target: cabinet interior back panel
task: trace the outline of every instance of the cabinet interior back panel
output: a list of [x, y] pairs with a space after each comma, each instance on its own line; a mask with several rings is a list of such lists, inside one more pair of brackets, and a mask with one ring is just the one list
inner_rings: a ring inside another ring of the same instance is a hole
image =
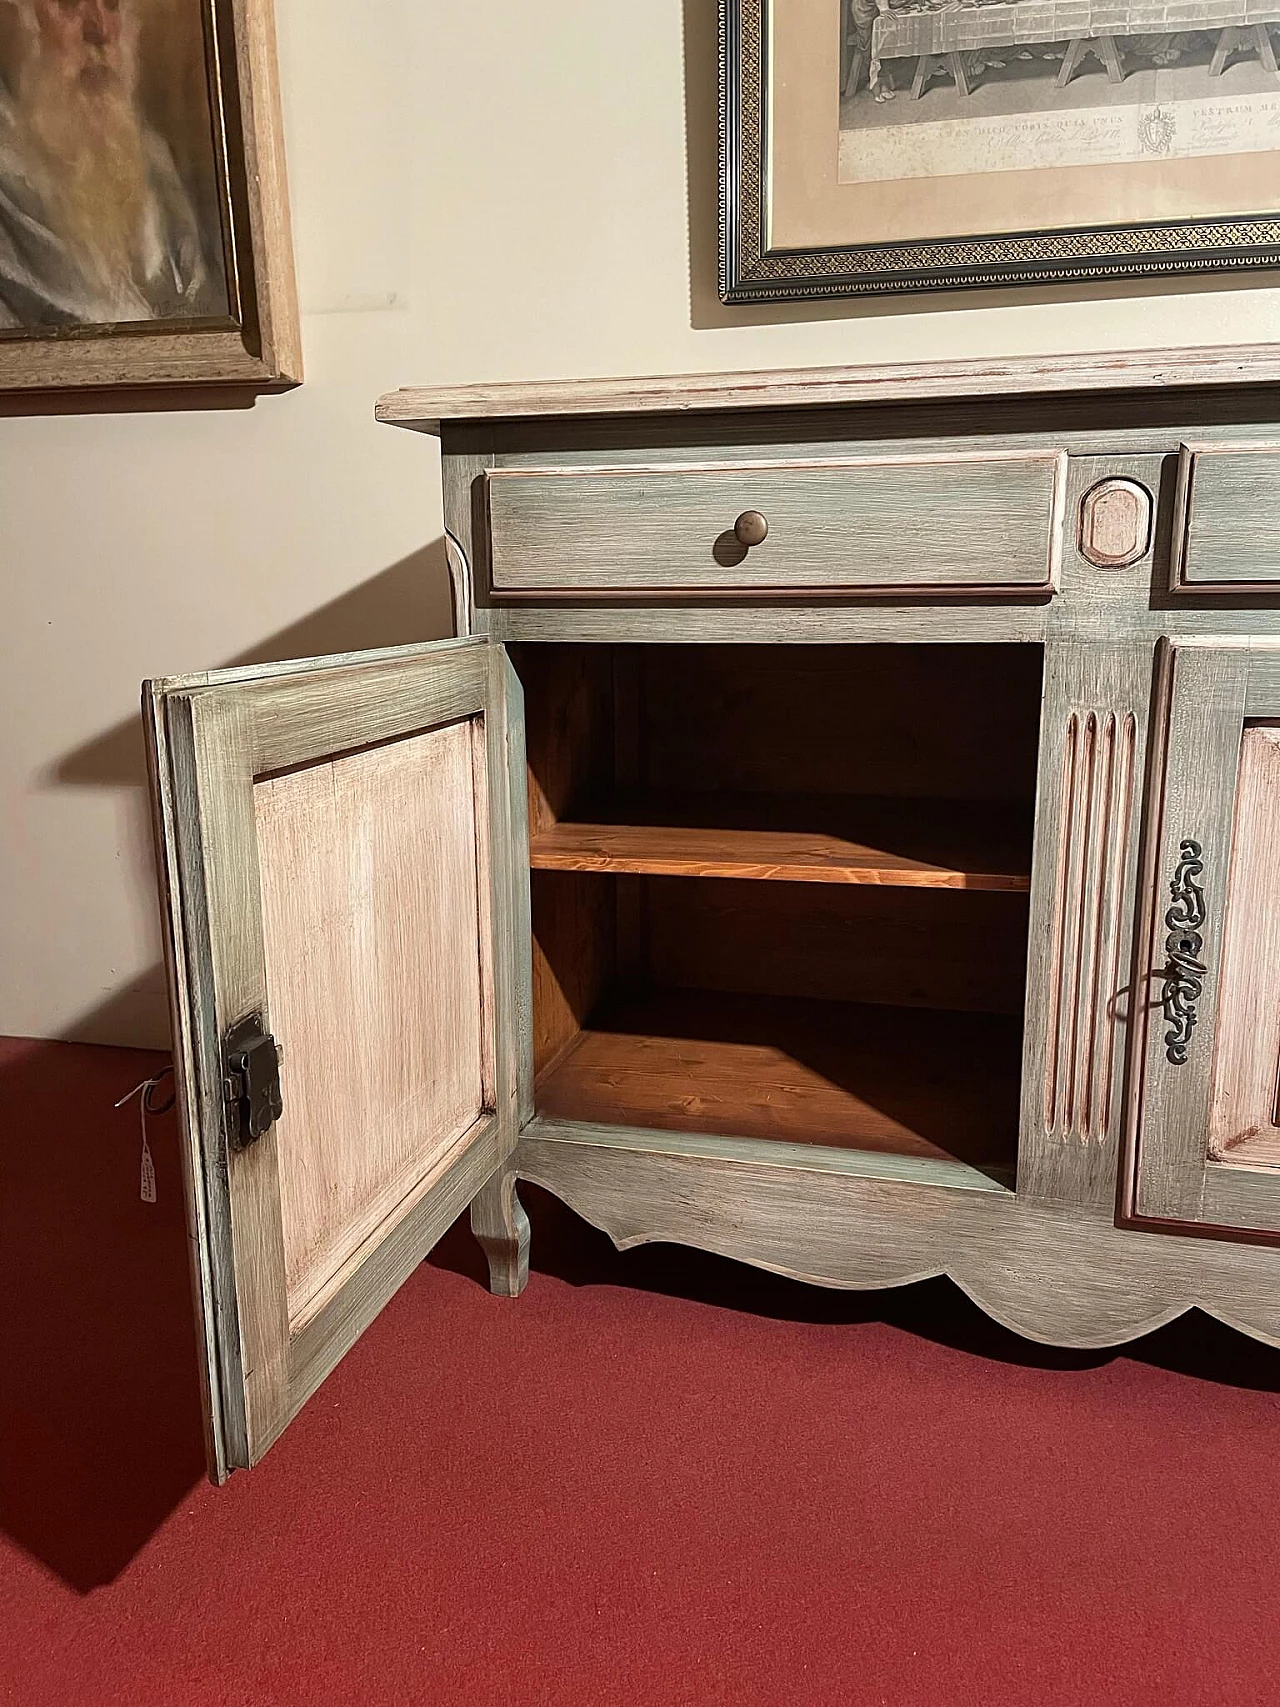
[[313, 1312], [337, 1278], [443, 1154], [490, 1106], [491, 1016], [484, 913], [487, 877], [476, 848], [483, 845], [483, 751], [479, 720], [455, 724], [255, 783], [255, 796], [271, 1026], [281, 1045], [284, 1115], [277, 1128], [290, 1325]]
[[1043, 669], [1043, 651], [1037, 646], [869, 645], [861, 646], [656, 646], [638, 649], [638, 693], [643, 729], [642, 784], [659, 791], [701, 790], [945, 798], [988, 801], [1034, 800]]

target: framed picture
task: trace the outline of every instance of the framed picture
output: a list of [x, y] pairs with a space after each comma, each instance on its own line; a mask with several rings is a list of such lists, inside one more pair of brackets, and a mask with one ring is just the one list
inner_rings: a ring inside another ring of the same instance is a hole
[[721, 294], [725, 302], [1247, 270], [1280, 264], [1280, 7], [1272, 0], [721, 0]]
[[272, 0], [0, 0], [0, 391], [216, 384], [268, 388], [300, 381], [301, 359], [282, 139]]

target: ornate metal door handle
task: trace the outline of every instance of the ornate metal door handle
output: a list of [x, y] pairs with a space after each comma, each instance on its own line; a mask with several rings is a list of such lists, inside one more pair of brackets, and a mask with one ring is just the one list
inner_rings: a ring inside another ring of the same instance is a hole
[[1166, 1057], [1172, 1065], [1186, 1065], [1190, 1038], [1199, 1018], [1197, 1010], [1207, 970], [1201, 959], [1204, 949], [1202, 929], [1206, 915], [1204, 896], [1199, 881], [1204, 869], [1202, 844], [1186, 838], [1180, 844], [1179, 859], [1170, 887], [1172, 904], [1165, 914], [1167, 966], [1162, 975], [1165, 980], [1163, 1011], [1169, 1027], [1165, 1035]]

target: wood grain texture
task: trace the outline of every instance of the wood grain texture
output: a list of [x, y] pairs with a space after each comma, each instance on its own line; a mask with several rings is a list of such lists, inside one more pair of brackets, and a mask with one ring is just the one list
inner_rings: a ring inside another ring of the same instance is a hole
[[614, 660], [617, 649], [609, 647], [567, 648], [516, 648], [511, 661], [522, 682], [525, 697], [530, 835], [535, 839], [572, 811], [575, 804], [611, 788], [615, 773]]
[[81, 390], [86, 392], [135, 388], [221, 385], [268, 389], [276, 379], [259, 354], [246, 348], [243, 333], [233, 330], [195, 330], [182, 332], [112, 335], [89, 339], [30, 340], [7, 347], [0, 375], [0, 390], [11, 393]]
[[1028, 898], [1013, 893], [795, 884], [759, 884], [734, 880], [661, 878], [637, 880], [645, 884], [648, 966], [656, 983], [682, 988], [1012, 1015], [1023, 1013], [1027, 957]]
[[1280, 590], [1280, 440], [1269, 443], [1184, 443], [1180, 448], [1175, 510], [1172, 584], [1175, 590], [1239, 592], [1250, 588]]
[[1027, 1000], [1028, 1032], [1019, 1186], [1025, 1195], [1091, 1205], [1108, 1214], [1114, 1205], [1121, 1112], [1120, 1093], [1128, 1031], [1131, 949], [1142, 772], [1153, 663], [1151, 648], [1057, 646], [1048, 648]]
[[[577, 1207], [608, 1201], [601, 1225], [698, 1244], [833, 1284], [881, 1285], [911, 1278], [912, 1251], [931, 1273], [948, 1268], [1010, 1326], [1066, 1344], [1115, 1343], [1197, 1302], [1254, 1333], [1275, 1335], [1274, 1258], [1268, 1251], [1113, 1226], [1118, 1116], [1142, 1105], [1148, 1078], [1144, 1038], [1160, 1024], [1149, 944], [1169, 876], [1160, 866], [1163, 784], [1154, 787], [1141, 873], [1138, 830], [1154, 650], [1160, 637], [1176, 633], [1180, 651], [1221, 643], [1251, 653], [1236, 720], [1280, 714], [1279, 676], [1249, 643], [1280, 638], [1275, 588], [1238, 581], [1227, 596], [1197, 599], [1169, 591], [1177, 446], [1208, 439], [1246, 449], [1277, 440], [1262, 393], [1102, 404], [1067, 399], [1048, 412], [1003, 396], [986, 406], [888, 407], [860, 387], [867, 371], [830, 375], [834, 395], [800, 375], [792, 394], [747, 376], [682, 385], [494, 393], [479, 401], [485, 424], [450, 428], [446, 456], [485, 457], [493, 469], [652, 466], [939, 454], [949, 447], [1071, 450], [1061, 588], [1052, 600], [977, 604], [864, 596], [858, 605], [758, 591], [737, 603], [586, 594], [580, 604], [487, 605], [481, 580], [481, 617], [494, 638], [593, 645], [637, 643], [663, 693], [648, 711], [646, 787], [740, 787], [743, 764], [754, 766], [748, 787], [812, 788], [806, 769], [823, 764], [852, 792], [880, 792], [860, 775], [883, 752], [885, 769], [902, 777], [920, 749], [892, 738], [893, 717], [867, 722], [877, 702], [858, 685], [878, 646], [889, 656], [887, 679], [911, 675], [915, 659], [949, 643], [996, 642], [1013, 654], [1048, 647], [1027, 1011], [1028, 1049], [1017, 1195], [939, 1230], [938, 1200], [980, 1195], [910, 1168], [958, 1169], [959, 1163], [685, 1132], [535, 1119], [519, 1154]], [[927, 995], [929, 971], [950, 1004], [969, 964], [976, 980], [1019, 939], [993, 915], [947, 928], [926, 909], [1020, 908], [1013, 896], [643, 876], [651, 968], [658, 981], [760, 994], [760, 986], [857, 996], [857, 981]], [[1134, 481], [1158, 499], [1150, 545], [1133, 565], [1098, 567], [1081, 551], [1116, 544], [1075, 529], [1086, 492], [1106, 479]], [[1199, 1122], [1201, 1229], [1215, 1220], [1238, 1239], [1259, 1221], [1258, 1170], [1211, 1162]], [[731, 651], [747, 643], [772, 654], [823, 740], [804, 742], [768, 687], [759, 692]], [[971, 692], [955, 677], [939, 700], [947, 728], [1001, 699], [988, 669]], [[1178, 767], [1215, 771], [1222, 682], [1202, 684], [1208, 751]], [[1050, 989], [1064, 975], [1082, 1013], [1048, 1026]], [[1138, 982], [1124, 979], [1133, 896], [1143, 911]], [[969, 722], [955, 736], [963, 756], [994, 752], [999, 738]], [[829, 697], [795, 655], [838, 655]], [[1168, 693], [1156, 702], [1155, 767], [1163, 776], [1168, 745]], [[1008, 1006], [1020, 987], [1006, 967], [976, 999]], [[1137, 1053], [1120, 1108], [1119, 1050], [1132, 1026]], [[864, 1196], [870, 1176], [893, 1200], [869, 1221]], [[1201, 734], [1188, 710], [1177, 752], [1197, 755]], [[1127, 860], [1119, 858], [1132, 716]], [[1125, 1214], [1134, 1211], [1132, 1146], [1126, 1143]], [[952, 771], [971, 795], [974, 758], [960, 757]], [[867, 905], [887, 912], [870, 934]], [[1089, 762], [1068, 767], [1068, 745]], [[841, 700], [858, 703], [845, 724]]]
[[[866, 457], [814, 462], [490, 469], [487, 475], [491, 585], [499, 596], [628, 590], [650, 593], [805, 588], [852, 591], [1048, 592], [1056, 585], [1061, 553], [1066, 456], [1052, 451], [979, 451], [957, 448], [945, 454]], [[733, 534], [736, 518], [747, 510], [764, 512], [770, 529], [764, 541], [748, 550]]]
[[[833, 595], [755, 595], [755, 603], [688, 601], [668, 608], [638, 595], [596, 594], [583, 604], [482, 604], [483, 619], [494, 638], [522, 642], [771, 643], [803, 645], [1072, 639], [1107, 644], [1128, 637], [1155, 640], [1169, 628], [1169, 507], [1178, 443], [1193, 433], [1176, 398], [1151, 403], [1148, 425], [1133, 399], [1117, 401], [1114, 427], [1095, 402], [1089, 430], [1059, 428], [1059, 421], [1081, 420], [1065, 403], [1037, 417], [1032, 405], [824, 412], [654, 420], [560, 420], [499, 428], [454, 427], [450, 436], [466, 442], [472, 433], [498, 434], [500, 463], [615, 464], [630, 457], [686, 463], [690, 456], [774, 460], [782, 456], [892, 453], [906, 445], [930, 454], [940, 450], [940, 433], [967, 431], [998, 448], [1049, 448], [1065, 441], [1072, 446], [1063, 584], [1055, 598], [993, 604], [859, 597], [856, 605]], [[1079, 555], [1075, 541], [1076, 506], [1089, 488], [1108, 476], [1138, 480], [1159, 498], [1152, 550], [1132, 568], [1100, 571]], [[1247, 590], [1231, 600], [1178, 598], [1177, 633], [1189, 635], [1280, 634], [1280, 600], [1273, 595], [1250, 597]], [[1233, 425], [1232, 409], [1251, 422], [1266, 421], [1260, 398], [1201, 399], [1195, 405], [1223, 437], [1257, 438], [1263, 428]]]
[[1019, 892], [1029, 891], [1030, 822], [1027, 812], [999, 803], [835, 797], [713, 796], [620, 796], [600, 804], [591, 819], [557, 823], [539, 831], [530, 842], [534, 869]]
[[493, 1001], [480, 898], [489, 876], [477, 860], [486, 780], [473, 774], [474, 724], [464, 722], [260, 781], [254, 789], [269, 1001], [275, 1035], [284, 1053], [285, 1113], [277, 1124], [288, 1314], [294, 1332], [356, 1251], [385, 1224], [444, 1152], [493, 1105], [491, 1024]]
[[[989, 603], [971, 606], [890, 600], [866, 603], [756, 601], [752, 606], [690, 602], [668, 606], [639, 601], [531, 607], [495, 606], [486, 611], [487, 633], [501, 643], [607, 644], [622, 641], [679, 646], [766, 645], [818, 648], [832, 646], [988, 644], [1023, 645], [1065, 640], [1102, 645], [1140, 638], [1153, 648], [1163, 633], [1198, 640], [1280, 636], [1280, 601], [1273, 593], [1241, 592], [1224, 598], [1180, 599], [1175, 619], [1164, 603], [1178, 597], [1162, 589], [1153, 599], [1148, 586], [1135, 598], [1132, 584], [1115, 600], [1099, 586], [1104, 574], [1090, 568], [1091, 585], [1069, 580], [1065, 591], [1049, 603], [1032, 605]], [[1106, 572], [1119, 582], [1133, 570]]]
[[975, 643], [1041, 642], [1055, 627], [1047, 616], [1053, 605], [960, 608], [898, 601], [859, 606], [821, 603], [782, 604], [758, 594], [755, 605], [740, 607], [686, 600], [666, 607], [647, 604], [640, 598], [612, 605], [603, 599], [580, 605], [496, 605], [483, 607], [487, 633], [498, 642], [590, 645], [627, 642], [673, 646], [794, 645], [815, 648], [836, 644]]
[[506, 784], [497, 792], [490, 816], [490, 860], [496, 902], [493, 913], [495, 1006], [498, 1016], [511, 1015], [510, 1025], [499, 1025], [495, 1073], [503, 1142], [502, 1159], [514, 1149], [519, 1130], [533, 1115], [533, 1040], [532, 929], [529, 860], [529, 828], [525, 699], [522, 684], [504, 648], [493, 646], [490, 653], [493, 706], [486, 721], [489, 771]]
[[537, 1115], [521, 1137], [541, 1142], [588, 1143], [603, 1150], [635, 1151], [647, 1155], [704, 1157], [762, 1170], [838, 1176], [862, 1180], [882, 1180], [1013, 1195], [1008, 1182], [952, 1158], [814, 1146], [810, 1144], [633, 1127], [627, 1128], [563, 1120]]
[[1110, 1129], [1116, 1064], [1116, 1007], [1125, 970], [1121, 942], [1128, 861], [1133, 831], [1137, 720], [1133, 711], [1071, 713], [1064, 738], [1063, 808], [1057, 889], [1059, 903], [1050, 976], [1049, 1059], [1045, 1090], [1045, 1130], [1086, 1143], [1102, 1139]]
[[1280, 718], [1280, 636], [1257, 635], [1249, 638], [1245, 643], [1248, 649], [1248, 673], [1244, 707], [1245, 717], [1251, 720], [1275, 721]]
[[732, 1136], [963, 1161], [972, 1166], [1013, 1171], [1022, 1026], [1012, 1017], [659, 990], [645, 998], [603, 1011], [538, 1082], [538, 1113], [559, 1120]]
[[1137, 1338], [1195, 1307], [1270, 1344], [1280, 1345], [1280, 1300], [1275, 1252], [1255, 1247], [1133, 1232], [1071, 1206], [1035, 1203], [1011, 1194], [857, 1174], [823, 1165], [770, 1164], [753, 1151], [726, 1156], [704, 1141], [631, 1134], [619, 1145], [605, 1131], [537, 1123], [524, 1134], [516, 1159], [518, 1175], [554, 1193], [625, 1249], [654, 1239], [688, 1245], [821, 1285], [858, 1289], [902, 1285], [946, 1273], [987, 1313], [1018, 1334], [1045, 1343], [1082, 1348], [1116, 1345]]
[[[616, 648], [572, 648], [517, 648], [509, 666], [520, 681], [526, 709], [527, 798], [531, 845], [548, 832], [575, 802], [611, 784], [615, 762], [614, 687]], [[567, 877], [551, 878], [535, 875], [532, 885], [532, 1069], [539, 1073], [569, 1042], [616, 973], [616, 889]]]
[[260, 357], [273, 380], [297, 383], [303, 379], [303, 361], [290, 214], [274, 6], [274, 0], [233, 0], [241, 129], [244, 138], [247, 188], [246, 207], [251, 238], [250, 273]]
[[379, 421], [432, 433], [449, 421], [804, 408], [933, 399], [955, 399], [1107, 391], [1163, 390], [1193, 386], [1261, 386], [1280, 382], [1280, 349], [1275, 344], [1034, 357], [857, 366], [634, 378], [570, 380], [405, 388], [386, 394], [376, 406]]
[[[1129, 1140], [1136, 1157], [1136, 1211], [1140, 1216], [1194, 1223], [1206, 1218], [1205, 1192], [1223, 927], [1249, 664], [1248, 646], [1172, 644], [1161, 648], [1158, 725], [1148, 806], [1151, 864], [1144, 878], [1151, 895], [1146, 935], [1141, 947], [1136, 987], [1146, 998], [1138, 1007], [1134, 1046], [1140, 1065], [1129, 1110]], [[1202, 963], [1206, 969], [1186, 1061], [1178, 1065], [1167, 1059], [1167, 1025], [1160, 1007], [1168, 962], [1166, 913], [1182, 844], [1190, 838], [1202, 847], [1203, 871], [1198, 878], [1204, 898]], [[1266, 1216], [1260, 1193], [1258, 1215]]]
[[[487, 454], [457, 452], [441, 458], [440, 468], [446, 535], [446, 552], [449, 560], [455, 636], [465, 637], [484, 630], [484, 616], [476, 609], [476, 573], [477, 555], [483, 548], [483, 530], [476, 529], [476, 506], [473, 500], [473, 487], [481, 478], [489, 460]], [[484, 440], [487, 436], [482, 431], [472, 435]]]
[[534, 1074], [542, 1072], [571, 1043], [618, 974], [616, 885], [579, 874], [534, 872], [531, 887], [532, 927], [532, 1054]]
[[236, 1314], [239, 1330], [247, 1452], [251, 1462], [261, 1441], [275, 1438], [288, 1416], [288, 1327], [276, 1128], [272, 1128], [247, 1151], [228, 1150], [222, 1101], [222, 1041], [231, 1027], [249, 1014], [269, 1014], [253, 802], [253, 707], [247, 694], [221, 696], [213, 690], [173, 706], [178, 718], [189, 714], [191, 746], [190, 768], [196, 808], [210, 960], [211, 1010], [205, 1016], [211, 1152], [226, 1169]]
[[374, 664], [352, 663], [338, 672], [321, 672], [282, 676], [253, 695], [247, 756], [256, 776], [281, 771], [474, 715], [489, 694], [491, 662], [488, 643], [480, 639], [435, 643], [440, 657], [450, 662], [432, 673], [423, 672], [432, 650], [423, 647], [416, 658], [387, 659]]
[[1280, 739], [1280, 726], [1254, 726], [1245, 728], [1241, 754], [1223, 944], [1209, 1147], [1212, 1159], [1247, 1166], [1280, 1167]]
[[962, 812], [976, 801], [1030, 805], [1035, 796], [1042, 655], [1037, 647], [937, 645], [788, 646], [780, 626], [771, 645], [638, 646], [644, 709], [641, 787], [661, 793], [863, 796], [955, 802]]
[[[212, 1005], [211, 993], [202, 987], [201, 969], [209, 965], [207, 942], [198, 939], [188, 960], [187, 931], [199, 927], [198, 909], [188, 906], [188, 892], [197, 862], [181, 828], [195, 819], [179, 762], [168, 736], [165, 696], [152, 682], [143, 687], [142, 706], [152, 811], [152, 823], [170, 1013], [176, 1102], [188, 1230], [193, 1303], [199, 1341], [198, 1361], [207, 1464], [211, 1480], [219, 1486], [231, 1473], [228, 1433], [238, 1440], [244, 1438], [242, 1382], [238, 1366], [238, 1328], [220, 1318], [219, 1302], [231, 1290], [225, 1282], [231, 1271], [229, 1226], [225, 1216], [225, 1194], [215, 1191], [211, 1202], [200, 1135], [207, 1118], [200, 1102], [198, 1059], [201, 1007]], [[235, 1361], [228, 1371], [228, 1353]]]
[[225, 86], [212, 92], [215, 128], [223, 131], [234, 169], [238, 147], [243, 147], [243, 171], [233, 170], [233, 230], [240, 293], [240, 324], [235, 328], [182, 327], [176, 322], [104, 329], [101, 335], [5, 341], [0, 357], [0, 391], [32, 391], [226, 385], [259, 390], [284, 388], [302, 381], [303, 366], [290, 221], [273, 0], [228, 0], [234, 66], [225, 65]]
[[1150, 546], [1154, 521], [1154, 505], [1151, 492], [1141, 483], [1122, 477], [1110, 476], [1099, 482], [1086, 493], [1080, 504], [1078, 547], [1081, 555], [1095, 568], [1118, 569], [1128, 567], [1145, 556]]
[[504, 1169], [492, 1177], [471, 1203], [471, 1227], [487, 1258], [490, 1276], [490, 1289], [496, 1296], [518, 1298], [529, 1280], [530, 1223], [517, 1196], [515, 1171]]
[[354, 1262], [338, 1288], [289, 1340], [289, 1408], [281, 1412], [275, 1434], [262, 1438], [253, 1462], [257, 1462], [351, 1347], [497, 1170], [510, 1150], [504, 1123], [497, 1115], [484, 1117], [438, 1160], [382, 1235]]

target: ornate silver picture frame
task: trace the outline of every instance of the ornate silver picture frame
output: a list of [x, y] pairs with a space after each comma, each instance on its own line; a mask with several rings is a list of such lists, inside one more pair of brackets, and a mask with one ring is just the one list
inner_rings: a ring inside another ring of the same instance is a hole
[[969, 287], [1241, 271], [1280, 265], [1280, 82], [1271, 19], [1280, 31], [1280, 11], [1263, 0], [720, 0], [721, 296], [728, 303]]

